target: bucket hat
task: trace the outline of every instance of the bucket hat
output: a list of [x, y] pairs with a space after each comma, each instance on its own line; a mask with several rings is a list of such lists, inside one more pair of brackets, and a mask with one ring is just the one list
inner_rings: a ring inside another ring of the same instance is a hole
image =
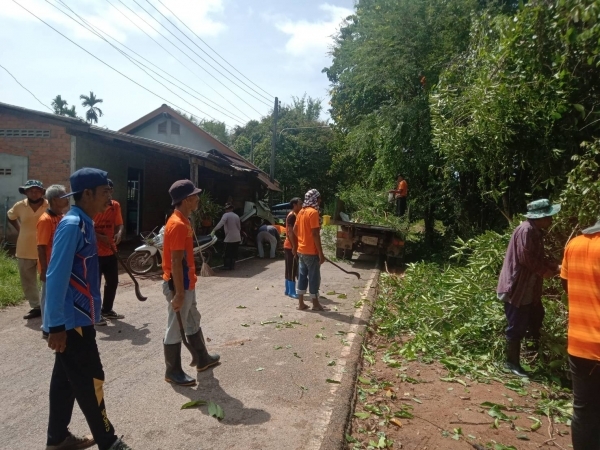
[[19, 193], [24, 194], [25, 194], [25, 191], [29, 189], [34, 187], [42, 189], [45, 194], [45, 189], [42, 182], [38, 180], [27, 180], [25, 184], [25, 185], [19, 187]]
[[71, 192], [65, 195], [61, 196], [62, 199], [84, 191], [86, 189], [94, 189], [99, 186], [108, 185], [108, 173], [100, 169], [84, 167], [74, 172], [70, 177]]
[[596, 223], [596, 224], [592, 226], [582, 230], [582, 233], [586, 235], [593, 234], [600, 232], [600, 218]]
[[547, 199], [540, 199], [527, 204], [527, 212], [525, 215], [526, 218], [531, 219], [538, 219], [555, 215], [559, 212], [561, 208], [561, 204], [553, 204]]
[[188, 197], [202, 192], [202, 189], [196, 187], [190, 180], [185, 179], [183, 180], [179, 180], [173, 183], [169, 190], [169, 193], [172, 199], [172, 207], [184, 200]]

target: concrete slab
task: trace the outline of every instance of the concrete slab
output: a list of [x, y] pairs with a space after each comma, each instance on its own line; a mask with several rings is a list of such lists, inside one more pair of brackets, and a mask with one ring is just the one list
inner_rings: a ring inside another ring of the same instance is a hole
[[[97, 338], [106, 375], [105, 394], [108, 414], [118, 433], [135, 449], [177, 450], [220, 449], [317, 449], [322, 446], [330, 448], [344, 422], [349, 406], [351, 378], [359, 353], [361, 332], [368, 314], [359, 301], [372, 291], [375, 261], [356, 262], [352, 269], [361, 273], [361, 280], [345, 274], [326, 262], [322, 267], [322, 303], [332, 308], [329, 312], [296, 311], [296, 301], [284, 296], [283, 261], [252, 259], [238, 264], [235, 272], [218, 272], [216, 277], [200, 278], [197, 287], [203, 329], [210, 351], [220, 353], [222, 364], [198, 375], [198, 386], [193, 388], [174, 387], [164, 381], [164, 363], [162, 349], [166, 306], [157, 275], [142, 280], [142, 292], [150, 298], [144, 303], [138, 302], [126, 277], [122, 275], [115, 309], [127, 317], [97, 329]], [[48, 391], [53, 355], [42, 338], [38, 319], [26, 323], [21, 318], [28, 306], [24, 305], [0, 311], [0, 405], [0, 449], [44, 449], [48, 409]], [[223, 408], [226, 417], [221, 421], [209, 416], [206, 407], [181, 411], [181, 404], [198, 399], [213, 401]], [[71, 427], [74, 433], [89, 434], [87, 424], [76, 405]], [[341, 380], [342, 384], [327, 383], [326, 379]], [[189, 364], [189, 355], [184, 353], [184, 365]], [[332, 414], [337, 424], [331, 425]]]

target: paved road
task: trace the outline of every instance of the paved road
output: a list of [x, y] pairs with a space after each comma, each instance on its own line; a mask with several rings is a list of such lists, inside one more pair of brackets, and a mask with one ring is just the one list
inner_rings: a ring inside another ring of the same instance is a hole
[[[126, 319], [98, 328], [97, 338], [106, 375], [105, 394], [108, 414], [118, 433], [136, 450], [261, 449], [317, 449], [321, 447], [333, 411], [347, 401], [336, 384], [327, 383], [326, 379], [340, 380], [355, 361], [356, 355], [349, 352], [361, 338], [363, 307], [354, 304], [372, 291], [371, 282], [376, 274], [373, 261], [355, 264], [353, 269], [361, 273], [361, 280], [345, 274], [327, 263], [322, 267], [324, 304], [332, 309], [328, 312], [296, 311], [296, 301], [283, 295], [283, 260], [250, 260], [239, 263], [235, 272], [217, 272], [217, 276], [199, 279], [197, 289], [204, 333], [209, 340], [209, 351], [221, 353], [222, 365], [198, 375], [198, 386], [194, 388], [175, 387], [163, 381], [164, 365], [162, 346], [166, 308], [156, 275], [142, 281], [142, 291], [150, 298], [143, 304], [136, 300], [130, 283], [123, 277], [114, 309], [126, 315]], [[26, 305], [0, 310], [0, 449], [44, 449], [47, 419], [49, 378], [54, 356], [41, 338], [39, 319], [25, 323], [21, 317], [27, 309]], [[206, 407], [181, 411], [181, 404], [198, 399], [214, 401], [225, 410], [225, 418], [221, 422], [209, 416]], [[74, 433], [89, 434], [88, 428], [80, 411], [76, 406], [71, 428]], [[189, 363], [189, 355], [185, 354], [183, 364]], [[347, 298], [338, 298], [338, 293], [346, 294]]]

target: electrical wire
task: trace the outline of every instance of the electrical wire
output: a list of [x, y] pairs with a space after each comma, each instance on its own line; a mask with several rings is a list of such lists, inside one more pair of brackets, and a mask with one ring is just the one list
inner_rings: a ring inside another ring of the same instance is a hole
[[[269, 96], [271, 101], [275, 97], [266, 91], [258, 85], [252, 81], [236, 68], [224, 58], [205, 41], [199, 36], [184, 22], [170, 9], [160, 0], [156, 0], [164, 7], [175, 17], [198, 39], [205, 45], [222, 60], [252, 84], [259, 89]], [[216, 60], [214, 61], [218, 64]]]
[[[273, 96], [267, 97], [263, 94], [257, 91], [242, 80], [217, 61], [202, 48], [197, 44], [186, 34], [157, 8], [149, 0], [145, 0], [149, 4], [160, 14], [174, 27], [193, 44], [201, 51], [223, 69], [241, 83], [248, 88], [260, 96], [267, 101], [272, 102], [274, 98]], [[199, 38], [188, 26], [165, 5], [159, 0], [158, 0], [161, 5], [165, 7], [172, 15], [197, 37]], [[225, 77], [220, 71], [219, 73]]]
[[28, 89], [22, 84], [19, 81], [7, 68], [0, 64], [0, 68], [4, 69], [15, 81], [21, 87], [34, 97], [38, 102], [48, 109], [53, 113], [55, 112], [54, 110], [40, 100]]
[[32, 12], [22, 5], [16, 0], [11, 0], [16, 4], [31, 15], [43, 23], [57, 33], [104, 65], [108, 67], [112, 70], [116, 72], [136, 85], [151, 94], [185, 112], [188, 114], [193, 115], [192, 113], [179, 106], [147, 88], [104, 61], [77, 43], [65, 35]]
[[[248, 119], [248, 120], [252, 120], [248, 115], [225, 97], [219, 92], [203, 80], [180, 60], [135, 22], [118, 8], [112, 4], [110, 0], [106, 0], [109, 4], [141, 31], [166, 52], [170, 56], [176, 60], [219, 96]], [[180, 49], [170, 40], [158, 30], [150, 24], [142, 17], [120, 0], [117, 0], [126, 8], [142, 21], [176, 48], [193, 62], [198, 65], [192, 58]], [[204, 70], [204, 69], [200, 66]]]
[[[212, 67], [206, 60], [197, 53], [157, 19], [151, 14], [136, 0], [131, 0], [155, 21], [162, 27], [166, 30], [182, 44], [187, 48], [205, 63]], [[213, 74], [195, 61], [194, 62], [208, 74], [245, 104], [257, 113], [262, 114], [247, 102], [239, 95], [226, 85]], [[265, 104], [266, 106], [271, 106], [263, 100], [256, 97], [246, 91], [245, 92], [249, 95]], [[122, 0], [118, 0], [121, 2], [122, 4]]]
[[214, 109], [238, 123], [243, 125], [242, 119], [238, 117], [237, 119], [227, 114], [216, 107], [209, 104], [177, 85], [160, 74], [116, 47], [103, 36], [106, 36], [113, 40], [141, 58], [179, 82], [185, 85], [186, 84], [156, 66], [133, 50], [121, 43], [99, 28], [91, 24], [78, 14], [62, 0], [57, 0], [65, 7], [81, 20], [85, 25], [79, 22], [57, 6], [49, 2], [49, 0], [44, 0], [49, 4], [78, 24], [94, 34], [106, 42], [128, 59], [149, 76], [175, 95], [177, 96], [188, 104], [217, 122], [218, 120], [209, 114], [204, 112], [174, 92], [168, 87], [150, 75], [142, 66], [149, 70], [164, 80], [173, 85], [192, 97], [201, 102]]

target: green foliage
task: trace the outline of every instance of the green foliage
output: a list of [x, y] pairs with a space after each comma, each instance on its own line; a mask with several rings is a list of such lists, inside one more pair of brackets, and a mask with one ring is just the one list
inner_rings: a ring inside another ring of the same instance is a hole
[[80, 95], [80, 99], [82, 100], [82, 106], [89, 109], [86, 112], [86, 121], [90, 122], [98, 123], [98, 118], [104, 115], [103, 114], [102, 110], [98, 107], [96, 105], [103, 102], [103, 99], [97, 98], [95, 94], [91, 90], [89, 96], [84, 95]]
[[[485, 380], [502, 374], [501, 368], [504, 357], [504, 330], [506, 322], [502, 303], [497, 299], [495, 291], [498, 277], [510, 235], [489, 231], [467, 241], [457, 240], [455, 248], [454, 263], [445, 267], [423, 262], [409, 265], [402, 279], [384, 274], [380, 287], [380, 296], [374, 312], [375, 322], [378, 332], [387, 335], [408, 335], [412, 338], [397, 352], [410, 359], [440, 360], [452, 374], [465, 374]], [[533, 363], [535, 379], [560, 381], [566, 370], [566, 310], [560, 298], [557, 281], [546, 285], [546, 314], [542, 339], [542, 353]]]
[[395, 203], [388, 202], [388, 195], [387, 191], [383, 192], [356, 185], [340, 193], [339, 197], [344, 202], [345, 210], [344, 212], [349, 215], [353, 222], [366, 224], [383, 226], [395, 229], [397, 231], [406, 234], [408, 228], [408, 224], [405, 218], [400, 218], [395, 216]]
[[21, 302], [24, 298], [22, 289], [16, 260], [8, 255], [8, 253], [4, 250], [0, 249], [0, 307], [4, 307], [10, 305], [15, 305]]
[[75, 118], [77, 118], [76, 110], [74, 104], [68, 109], [68, 102], [62, 99], [61, 95], [57, 95], [52, 101], [51, 105], [53, 108], [55, 114]]

